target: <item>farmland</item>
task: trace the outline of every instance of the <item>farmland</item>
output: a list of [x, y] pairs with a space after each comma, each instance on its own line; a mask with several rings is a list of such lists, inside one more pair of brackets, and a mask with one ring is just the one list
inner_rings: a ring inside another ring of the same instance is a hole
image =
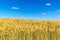
[[19, 19], [15, 19], [11, 18], [13, 19], [5, 18], [0, 18], [0, 40], [60, 40], [60, 21], [50, 20], [27, 20]]

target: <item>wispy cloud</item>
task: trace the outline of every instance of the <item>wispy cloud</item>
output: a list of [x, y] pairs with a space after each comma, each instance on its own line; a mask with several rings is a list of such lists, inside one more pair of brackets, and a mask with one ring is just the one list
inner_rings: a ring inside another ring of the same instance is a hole
[[43, 12], [42, 15], [43, 15], [47, 14]]
[[57, 12], [60, 12], [60, 10], [57, 10]]
[[60, 13], [60, 10], [57, 10], [54, 12], [59, 13]]
[[44, 4], [47, 6], [51, 6], [53, 4], [49, 3]]
[[16, 10], [21, 9], [18, 7], [11, 7], [11, 9], [15, 9]]

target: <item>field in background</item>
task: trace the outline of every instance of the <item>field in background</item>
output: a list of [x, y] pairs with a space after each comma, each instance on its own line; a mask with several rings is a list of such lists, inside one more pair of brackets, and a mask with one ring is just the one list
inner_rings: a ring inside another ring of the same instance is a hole
[[1, 18], [0, 21], [0, 40], [60, 40], [60, 21], [51, 21], [53, 20], [49, 21], [44, 20], [46, 21], [42, 20], [30, 20], [16, 19], [5, 19]]

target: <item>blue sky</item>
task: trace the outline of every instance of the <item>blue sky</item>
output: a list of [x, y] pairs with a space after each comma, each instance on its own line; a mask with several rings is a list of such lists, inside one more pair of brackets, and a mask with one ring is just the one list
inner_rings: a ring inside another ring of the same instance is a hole
[[60, 20], [60, 0], [0, 0], [0, 18], [21, 18], [28, 19], [32, 19], [45, 20]]

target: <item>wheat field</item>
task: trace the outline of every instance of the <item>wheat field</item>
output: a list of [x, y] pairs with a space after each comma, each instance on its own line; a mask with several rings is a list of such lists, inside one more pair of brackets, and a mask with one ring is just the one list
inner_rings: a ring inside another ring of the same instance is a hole
[[50, 21], [46, 20], [26, 20], [20, 19], [16, 19], [10, 18], [12, 19], [6, 18], [0, 18], [0, 40], [60, 40], [60, 21], [48, 20]]

